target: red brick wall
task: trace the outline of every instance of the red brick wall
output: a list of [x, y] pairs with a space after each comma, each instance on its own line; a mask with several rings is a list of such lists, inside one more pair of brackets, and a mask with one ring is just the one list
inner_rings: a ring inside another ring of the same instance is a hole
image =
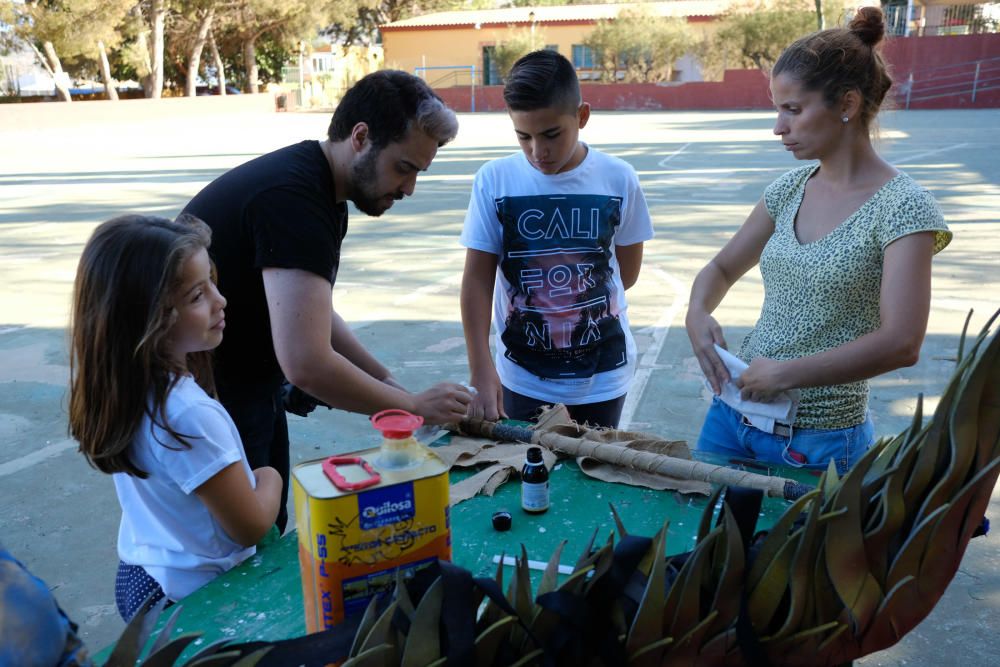
[[[920, 109], [971, 108], [1000, 108], [1000, 63], [1000, 34], [909, 37], [887, 40], [884, 53], [891, 66], [895, 84], [893, 90], [898, 108], [906, 107], [906, 85], [912, 73], [913, 77], [910, 108]], [[977, 90], [976, 98], [973, 102], [970, 88], [975, 75], [976, 61], [994, 60], [980, 63], [980, 86], [984, 78], [992, 78], [994, 90]]]
[[[955, 93], [931, 99], [911, 101], [910, 108], [1000, 108], [1000, 89], [978, 91], [974, 103], [969, 92], [957, 92], [963, 88], [970, 88], [974, 69], [973, 61], [1000, 57], [1000, 34], [895, 38], [886, 42], [885, 54], [892, 67], [897, 84], [894, 90], [897, 107], [905, 107], [905, 91], [899, 87], [914, 73], [913, 98], [926, 94], [926, 88], [940, 85], [942, 75], [951, 75], [948, 80], [956, 83]], [[597, 110], [676, 110], [771, 109], [767, 79], [759, 70], [727, 70], [723, 82], [692, 82], [681, 84], [611, 84], [583, 83], [583, 97]], [[503, 111], [502, 86], [476, 87], [475, 94], [475, 111]], [[459, 111], [471, 111], [470, 87], [456, 87], [436, 90], [448, 105]], [[993, 77], [1000, 77], [1000, 60], [991, 65], [983, 64], [980, 71], [985, 74], [990, 67]], [[939, 81], [921, 83], [935, 76]]]
[[[693, 109], [770, 109], [767, 78], [758, 70], [728, 70], [723, 82], [693, 82], [681, 84], [605, 84], [583, 82], [582, 87], [583, 98], [596, 110], [670, 110]], [[475, 111], [502, 111], [505, 107], [502, 96], [502, 86], [480, 86], [475, 89]], [[436, 91], [449, 106], [457, 111], [471, 111], [470, 87], [441, 88]]]

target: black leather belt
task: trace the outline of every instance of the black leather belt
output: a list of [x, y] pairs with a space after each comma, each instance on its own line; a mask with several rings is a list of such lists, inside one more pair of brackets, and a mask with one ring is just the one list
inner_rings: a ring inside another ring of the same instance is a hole
[[[781, 424], [776, 422], [774, 426], [773, 434], [783, 437], [791, 437], [792, 433], [792, 428], [788, 425]], [[747, 426], [757, 428], [746, 416], [742, 416], [742, 423]]]

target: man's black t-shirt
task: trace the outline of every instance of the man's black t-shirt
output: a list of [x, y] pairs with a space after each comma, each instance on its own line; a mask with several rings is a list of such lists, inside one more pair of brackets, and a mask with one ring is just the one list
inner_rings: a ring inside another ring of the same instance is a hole
[[184, 210], [207, 223], [213, 232], [210, 254], [217, 268], [220, 291], [227, 300], [226, 327], [222, 343], [216, 352], [216, 378], [220, 385], [231, 386], [279, 383], [281, 374], [273, 348], [269, 317], [262, 279], [262, 269], [269, 267], [302, 269], [317, 274], [333, 284], [336, 280], [342, 240], [347, 230], [347, 206], [336, 202], [333, 179], [328, 162], [317, 141], [304, 141], [262, 156], [229, 171], [212, 182], [193, 198]]

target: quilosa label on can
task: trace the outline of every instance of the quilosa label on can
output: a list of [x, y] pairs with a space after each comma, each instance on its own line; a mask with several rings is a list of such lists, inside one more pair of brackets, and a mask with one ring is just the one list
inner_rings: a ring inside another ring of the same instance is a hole
[[[376, 470], [381, 477], [378, 483], [359, 490], [343, 490], [335, 486], [322, 470], [323, 459], [300, 464], [291, 471], [307, 631], [316, 632], [333, 627], [350, 615], [363, 612], [373, 597], [388, 595], [395, 583], [398, 571], [405, 578], [440, 559], [451, 560], [451, 548], [447, 465], [432, 454], [418, 466], [402, 470]], [[337, 466], [347, 482], [356, 482], [366, 475], [355, 470], [358, 466]], [[378, 449], [372, 449], [351, 455], [368, 462], [377, 460]]]

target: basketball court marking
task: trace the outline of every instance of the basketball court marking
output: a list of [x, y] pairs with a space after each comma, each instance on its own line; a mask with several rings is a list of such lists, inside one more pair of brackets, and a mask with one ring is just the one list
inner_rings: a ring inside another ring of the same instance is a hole
[[672, 323], [678, 314], [687, 304], [687, 285], [663, 269], [651, 268], [651, 273], [670, 286], [674, 294], [672, 302], [661, 312], [660, 316], [652, 328], [652, 340], [640, 359], [624, 405], [619, 423], [619, 428], [628, 429], [652, 374]]

